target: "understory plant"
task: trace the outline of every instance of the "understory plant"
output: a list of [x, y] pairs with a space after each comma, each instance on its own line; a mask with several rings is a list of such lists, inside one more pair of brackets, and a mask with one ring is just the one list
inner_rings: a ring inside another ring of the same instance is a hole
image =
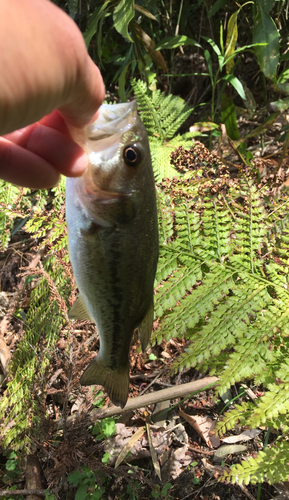
[[[237, 423], [254, 428], [262, 425], [282, 432], [275, 441], [257, 456], [232, 467], [230, 472], [224, 474], [221, 480], [240, 483], [279, 482], [288, 478], [289, 434], [289, 364], [288, 359], [289, 337], [289, 260], [288, 193], [286, 188], [278, 192], [278, 197], [271, 197], [268, 187], [257, 188], [257, 175], [251, 167], [240, 167], [239, 174], [232, 180], [228, 169], [216, 155], [211, 153], [199, 142], [190, 147], [185, 143], [170, 153], [170, 166], [162, 170], [162, 163], [152, 154], [157, 180], [163, 179], [158, 185], [160, 248], [160, 255], [155, 285], [155, 314], [158, 326], [153, 335], [153, 342], [185, 337], [187, 347], [172, 365], [172, 374], [190, 366], [219, 377], [217, 393], [221, 395], [236, 382], [251, 380], [262, 387], [263, 395], [253, 403], [244, 402], [226, 413], [216, 426], [220, 435], [234, 428]], [[149, 129], [153, 117], [151, 113], [141, 115], [152, 138], [154, 128]]]
[[289, 381], [288, 346], [289, 320], [288, 303], [289, 299], [288, 284], [288, 213], [289, 201], [287, 192], [282, 193], [280, 200], [270, 200], [266, 195], [266, 191], [257, 188], [250, 172], [242, 172], [233, 182], [227, 169], [218, 158], [211, 154], [200, 144], [195, 144], [189, 151], [180, 146], [172, 154], [172, 163], [183, 172], [182, 178], [164, 179], [159, 193], [160, 207], [160, 258], [156, 279], [155, 310], [159, 325], [153, 335], [154, 342], [168, 341], [171, 337], [186, 338], [186, 348], [172, 365], [172, 374], [190, 366], [219, 377], [217, 393], [221, 395], [236, 382], [251, 380], [262, 387], [264, 394], [254, 403], [245, 402], [225, 414], [216, 427], [220, 435], [233, 428], [238, 423], [254, 428], [261, 425], [283, 431], [277, 440], [256, 458], [232, 467], [231, 472], [225, 474], [223, 479], [240, 483], [287, 480], [289, 469], [286, 457], [289, 452], [288, 437]]

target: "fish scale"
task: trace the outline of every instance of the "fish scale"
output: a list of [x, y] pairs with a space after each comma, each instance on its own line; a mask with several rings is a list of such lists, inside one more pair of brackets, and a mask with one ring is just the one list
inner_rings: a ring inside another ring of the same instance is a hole
[[146, 347], [151, 334], [153, 319], [153, 288], [158, 256], [158, 229], [155, 187], [150, 155], [147, 133], [138, 116], [136, 102], [123, 104], [102, 106], [97, 121], [85, 129], [83, 138], [89, 158], [89, 167], [81, 178], [67, 179], [66, 194], [66, 213], [68, 229], [69, 253], [77, 285], [80, 293], [69, 314], [71, 319], [92, 319], [96, 324], [100, 339], [100, 351], [91, 362], [80, 379], [81, 385], [103, 385], [113, 403], [125, 407], [129, 389], [129, 352], [134, 330], [138, 328], [143, 351]]

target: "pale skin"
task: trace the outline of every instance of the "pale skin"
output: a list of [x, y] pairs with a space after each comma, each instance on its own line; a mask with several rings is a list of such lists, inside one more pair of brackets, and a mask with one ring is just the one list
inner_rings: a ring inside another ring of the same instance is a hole
[[18, 185], [34, 188], [51, 187], [57, 183], [61, 174], [72, 177], [80, 176], [86, 170], [88, 159], [82, 148], [70, 136], [95, 119], [99, 108], [104, 98], [104, 85], [100, 72], [88, 55], [81, 33], [74, 22], [60, 9], [48, 0], [0, 0], [0, 173], [0, 178]]

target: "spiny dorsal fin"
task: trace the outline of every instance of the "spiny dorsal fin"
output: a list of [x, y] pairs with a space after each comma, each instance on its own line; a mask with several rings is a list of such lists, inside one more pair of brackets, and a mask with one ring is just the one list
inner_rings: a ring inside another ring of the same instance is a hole
[[152, 330], [153, 325], [154, 311], [153, 302], [152, 302], [143, 320], [139, 326], [138, 324], [138, 332], [141, 343], [143, 353], [144, 352], [149, 342]]
[[71, 308], [68, 315], [69, 319], [89, 320], [92, 321], [92, 319], [89, 314], [87, 310], [83, 301], [82, 297], [79, 295], [74, 303]]

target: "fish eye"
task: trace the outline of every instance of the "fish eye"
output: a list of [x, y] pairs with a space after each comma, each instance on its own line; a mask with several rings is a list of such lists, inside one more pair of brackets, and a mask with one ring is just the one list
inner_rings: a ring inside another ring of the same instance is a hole
[[127, 165], [131, 167], [136, 167], [140, 164], [142, 157], [140, 149], [134, 144], [133, 144], [126, 147], [123, 152], [123, 157], [126, 164]]

